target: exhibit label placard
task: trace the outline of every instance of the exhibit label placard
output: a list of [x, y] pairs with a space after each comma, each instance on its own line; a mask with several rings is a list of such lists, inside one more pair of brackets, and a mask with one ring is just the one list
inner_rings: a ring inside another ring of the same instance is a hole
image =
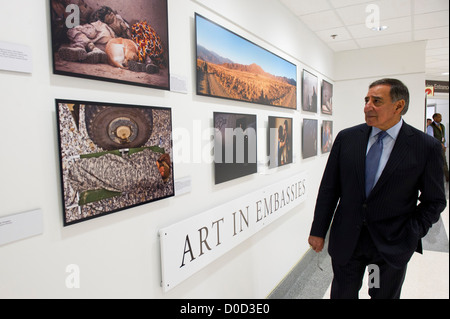
[[161, 250], [162, 286], [165, 293], [183, 281], [244, 241], [306, 200], [307, 190], [307, 173], [301, 173], [277, 183], [245, 195], [202, 213], [159, 230]]
[[42, 234], [43, 232], [43, 215], [41, 209], [36, 209], [36, 210], [15, 214], [3, 217], [0, 218], [0, 246], [16, 241], [30, 237]]
[[26, 45], [3, 42], [0, 41], [0, 70], [12, 71], [26, 73], [32, 73], [32, 56], [31, 47]]

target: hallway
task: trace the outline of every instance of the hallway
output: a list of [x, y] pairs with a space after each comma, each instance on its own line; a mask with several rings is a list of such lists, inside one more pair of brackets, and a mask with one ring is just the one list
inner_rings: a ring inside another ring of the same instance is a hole
[[[400, 299], [449, 299], [449, 209], [448, 205], [442, 214], [440, 220], [432, 227], [427, 235], [423, 240], [423, 255], [415, 253], [409, 263]], [[331, 260], [325, 248], [321, 253], [317, 254], [310, 250], [268, 297], [270, 299], [329, 299], [332, 277]], [[366, 273], [359, 295], [360, 299], [370, 299], [368, 292], [368, 277]], [[448, 182], [445, 186], [448, 200]]]

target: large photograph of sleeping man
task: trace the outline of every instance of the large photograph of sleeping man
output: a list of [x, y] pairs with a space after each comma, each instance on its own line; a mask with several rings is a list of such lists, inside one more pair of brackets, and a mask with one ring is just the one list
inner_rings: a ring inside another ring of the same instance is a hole
[[167, 0], [50, 0], [53, 65], [54, 74], [66, 75], [142, 86], [166, 90], [170, 90], [169, 73], [168, 26]]

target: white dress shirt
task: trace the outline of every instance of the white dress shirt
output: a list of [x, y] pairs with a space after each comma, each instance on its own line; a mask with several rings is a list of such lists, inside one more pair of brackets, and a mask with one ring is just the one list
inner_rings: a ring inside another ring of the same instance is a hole
[[[386, 131], [387, 135], [383, 138], [383, 149], [378, 169], [375, 178], [374, 185], [376, 184], [384, 169], [392, 151], [396, 140], [403, 123], [403, 118], [398, 123]], [[377, 140], [376, 136], [381, 130], [373, 126], [368, 142], [366, 153], [366, 156], [370, 148]]]

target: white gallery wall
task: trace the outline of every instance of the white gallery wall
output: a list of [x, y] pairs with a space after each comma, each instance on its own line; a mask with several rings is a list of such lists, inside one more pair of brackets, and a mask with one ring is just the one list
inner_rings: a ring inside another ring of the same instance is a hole
[[409, 124], [424, 131], [425, 119], [425, 94], [424, 90], [425, 76], [425, 55], [426, 41], [418, 41], [416, 42], [341, 52], [335, 54], [335, 94], [334, 98], [335, 110], [334, 117], [336, 131], [352, 125], [364, 122], [364, 98], [367, 93], [369, 84], [381, 78], [388, 77], [397, 78], [407, 85], [410, 93], [410, 104], [408, 112], [403, 118]]
[[[410, 111], [404, 120], [419, 128], [423, 127], [425, 46], [423, 42], [398, 45], [370, 50], [359, 50], [335, 54], [328, 48], [276, 0], [168, 0], [170, 71], [172, 75], [185, 80], [188, 92], [182, 93], [56, 75], [52, 75], [49, 4], [46, 0], [26, 0], [3, 2], [0, 17], [1, 25], [14, 27], [14, 32], [1, 32], [0, 41], [23, 44], [32, 47], [33, 69], [31, 75], [0, 70], [0, 109], [3, 137], [0, 171], [0, 217], [36, 209], [43, 210], [44, 234], [0, 246], [0, 298], [265, 298], [309, 249], [307, 240], [318, 188], [328, 154], [321, 154], [320, 148], [316, 157], [301, 159], [301, 124], [303, 118], [317, 119], [320, 125], [323, 120], [334, 120], [334, 134], [346, 127], [363, 122], [363, 100], [370, 81], [387, 76], [399, 77], [410, 87], [412, 97]], [[193, 183], [190, 192], [63, 228], [55, 104], [55, 98], [167, 107], [171, 107], [174, 134], [174, 149], [174, 181], [187, 178]], [[235, 248], [166, 293], [161, 289], [161, 270], [158, 230], [291, 176], [300, 172], [308, 173], [307, 200]], [[209, 19], [297, 65], [298, 111], [195, 95], [195, 11]], [[258, 173], [214, 186], [211, 132], [214, 111], [256, 114], [258, 123], [258, 156], [265, 153], [265, 135], [268, 115], [294, 117], [294, 163], [268, 172], [262, 165]], [[301, 72], [303, 68], [334, 84], [334, 112], [332, 116], [301, 111]], [[71, 288], [65, 285], [70, 273], [70, 264], [79, 268], [80, 288]]]

